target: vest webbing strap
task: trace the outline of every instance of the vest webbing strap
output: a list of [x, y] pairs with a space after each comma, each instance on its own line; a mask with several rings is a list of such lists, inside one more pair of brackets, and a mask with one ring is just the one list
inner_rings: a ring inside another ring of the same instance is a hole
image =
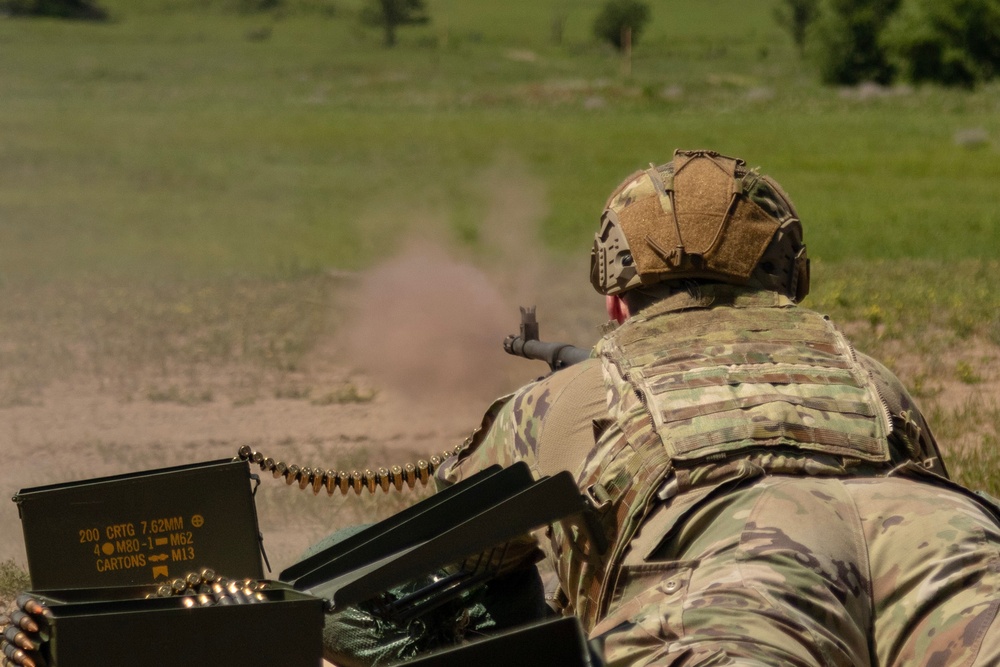
[[783, 443], [796, 444], [803, 449], [841, 455], [858, 456], [864, 453], [872, 454], [874, 460], [882, 461], [883, 442], [880, 438], [855, 434], [848, 434], [833, 430], [779, 422], [745, 422], [720, 428], [712, 432], [677, 439], [673, 442], [679, 456], [695, 448], [716, 447], [722, 452], [742, 447], [746, 442], [751, 440], [760, 445]]
[[[628, 458], [624, 466], [608, 479], [602, 479], [605, 468], [600, 466], [587, 481], [588, 485], [600, 484], [612, 500], [611, 507], [615, 512], [613, 519], [617, 538], [602, 564], [603, 576], [590, 578], [586, 600], [578, 601], [578, 612], [589, 630], [606, 611], [613, 582], [608, 574], [616, 571], [632, 539], [642, 522], [651, 499], [670, 469], [671, 461], [653, 424], [652, 417], [647, 408], [641, 417], [628, 419], [616, 418], [626, 440], [635, 451], [635, 455]], [[619, 370], [624, 368], [620, 350], [615, 346], [606, 346], [603, 359]]]
[[718, 368], [695, 373], [688, 371], [658, 374], [649, 380], [650, 386], [659, 392], [679, 384], [687, 388], [697, 388], [728, 385], [734, 382], [745, 383], [766, 383], [776, 385], [797, 385], [801, 384], [832, 385], [842, 384], [851, 377], [850, 372], [845, 370], [820, 369], [808, 367], [794, 368], [783, 370], [776, 370], [763, 365], [735, 369]]
[[767, 403], [782, 402], [792, 405], [804, 407], [820, 411], [830, 411], [851, 413], [867, 417], [875, 417], [875, 412], [869, 403], [862, 401], [849, 401], [818, 397], [803, 397], [777, 393], [775, 394], [759, 394], [751, 396], [713, 402], [707, 404], [691, 405], [670, 410], [669, 415], [670, 420], [681, 420], [695, 417], [748, 408]]

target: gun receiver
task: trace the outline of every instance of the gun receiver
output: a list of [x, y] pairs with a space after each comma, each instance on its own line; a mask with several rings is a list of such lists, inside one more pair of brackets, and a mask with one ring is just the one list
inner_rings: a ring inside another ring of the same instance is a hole
[[590, 350], [563, 343], [544, 342], [539, 339], [539, 327], [536, 317], [535, 306], [530, 307], [520, 307], [521, 316], [520, 329], [520, 335], [508, 335], [503, 343], [504, 350], [510, 354], [536, 360], [545, 361], [549, 366], [551, 371], [556, 371], [584, 360], [591, 356]]

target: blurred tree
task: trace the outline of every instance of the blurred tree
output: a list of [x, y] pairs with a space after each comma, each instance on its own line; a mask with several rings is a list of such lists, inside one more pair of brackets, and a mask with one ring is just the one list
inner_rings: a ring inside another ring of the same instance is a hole
[[902, 0], [901, 6], [884, 31], [881, 41], [890, 58], [902, 75], [914, 82], [935, 82], [947, 85], [972, 86], [977, 83], [991, 79], [1000, 74], [1000, 0]]
[[808, 27], [817, 16], [819, 7], [819, 0], [780, 0], [774, 9], [774, 16], [777, 23], [789, 33], [801, 57], [804, 52], [806, 35]]
[[366, 5], [362, 8], [360, 16], [362, 22], [367, 25], [382, 27], [384, 34], [384, 43], [386, 47], [393, 47], [396, 43], [396, 28], [403, 25], [424, 24], [429, 22], [430, 18], [427, 12], [424, 0], [367, 0]]
[[602, 9], [595, 19], [593, 30], [595, 37], [611, 44], [620, 51], [625, 50], [627, 44], [635, 44], [650, 18], [650, 10], [648, 5], [641, 0], [607, 0]]
[[0, 13], [5, 13], [17, 16], [40, 16], [73, 19], [98, 20], [106, 20], [109, 13], [94, 0], [0, 0]]
[[852, 85], [865, 81], [884, 83], [891, 81], [894, 72], [880, 41], [881, 34], [901, 0], [821, 0], [818, 14], [807, 30], [807, 49], [819, 67], [821, 79], [826, 83]]
[[285, 4], [285, 0], [238, 0], [238, 4], [239, 10], [245, 13], [256, 13], [272, 11], [279, 9]]
[[553, 11], [550, 26], [552, 43], [558, 46], [562, 44], [563, 40], [565, 27], [569, 14], [569, 6], [566, 1], [554, 3]]

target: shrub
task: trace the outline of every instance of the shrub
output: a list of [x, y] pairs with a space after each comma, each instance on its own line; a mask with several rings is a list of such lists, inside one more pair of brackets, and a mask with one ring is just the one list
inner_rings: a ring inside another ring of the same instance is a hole
[[281, 9], [285, 0], [238, 0], [237, 5], [240, 12], [247, 13], [262, 13]]
[[396, 29], [400, 26], [428, 23], [430, 19], [425, 5], [424, 0], [368, 0], [360, 12], [361, 22], [367, 25], [382, 27], [384, 35], [384, 46], [392, 48], [396, 43]]
[[779, 26], [785, 29], [790, 35], [801, 56], [804, 51], [807, 30], [818, 14], [819, 0], [781, 0], [774, 10], [774, 17]]
[[807, 34], [807, 50], [819, 67], [821, 79], [826, 83], [852, 85], [865, 81], [887, 83], [893, 78], [893, 69], [880, 42], [880, 35], [901, 0], [822, 0], [817, 18], [813, 22]]
[[594, 35], [599, 39], [611, 44], [620, 51], [624, 50], [626, 29], [631, 31], [631, 45], [635, 44], [650, 18], [649, 6], [641, 0], [608, 0], [596, 18], [593, 27]]
[[929, 81], [949, 85], [971, 86], [994, 77], [1000, 72], [1000, 0], [903, 0], [899, 10], [886, 27], [882, 39], [884, 49], [903, 76], [916, 83]]
[[107, 11], [98, 5], [95, 0], [0, 0], [0, 11], [16, 16], [40, 16], [73, 19], [98, 20], [105, 20], [109, 17]]
[[22, 569], [12, 560], [8, 559], [0, 562], [0, 599], [5, 598], [13, 598], [17, 593], [30, 589], [30, 579], [27, 573]]

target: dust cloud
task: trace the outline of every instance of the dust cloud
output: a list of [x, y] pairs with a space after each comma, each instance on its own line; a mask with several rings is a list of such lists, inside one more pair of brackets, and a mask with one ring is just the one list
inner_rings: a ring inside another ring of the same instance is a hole
[[[539, 228], [549, 210], [545, 189], [515, 157], [502, 156], [475, 179], [488, 206], [478, 228], [479, 242], [472, 247], [451, 242], [439, 215], [418, 214], [410, 229], [421, 238], [403, 244], [401, 252], [361, 275], [348, 301], [342, 305], [348, 323], [343, 332], [346, 357], [382, 389], [419, 405], [420, 412], [443, 413], [471, 400], [480, 414], [488, 401], [547, 371], [543, 364], [507, 356], [501, 348], [504, 337], [519, 330], [519, 306], [563, 302], [560, 317], [564, 323], [577, 307], [572, 301], [597, 305], [599, 300], [576, 289], [587, 284], [582, 265], [569, 270], [541, 247]], [[591, 324], [600, 324], [599, 310], [590, 309]], [[588, 334], [571, 341], [589, 345]], [[566, 326], [548, 330], [566, 332]]]
[[516, 310], [483, 271], [453, 258], [442, 247], [415, 243], [398, 256], [364, 274], [351, 297], [345, 335], [349, 361], [370, 374], [377, 385], [411, 398], [413, 402], [434, 402], [451, 398], [487, 400], [509, 389], [516, 380], [518, 361], [504, 354], [500, 345], [505, 335], [517, 331]]

